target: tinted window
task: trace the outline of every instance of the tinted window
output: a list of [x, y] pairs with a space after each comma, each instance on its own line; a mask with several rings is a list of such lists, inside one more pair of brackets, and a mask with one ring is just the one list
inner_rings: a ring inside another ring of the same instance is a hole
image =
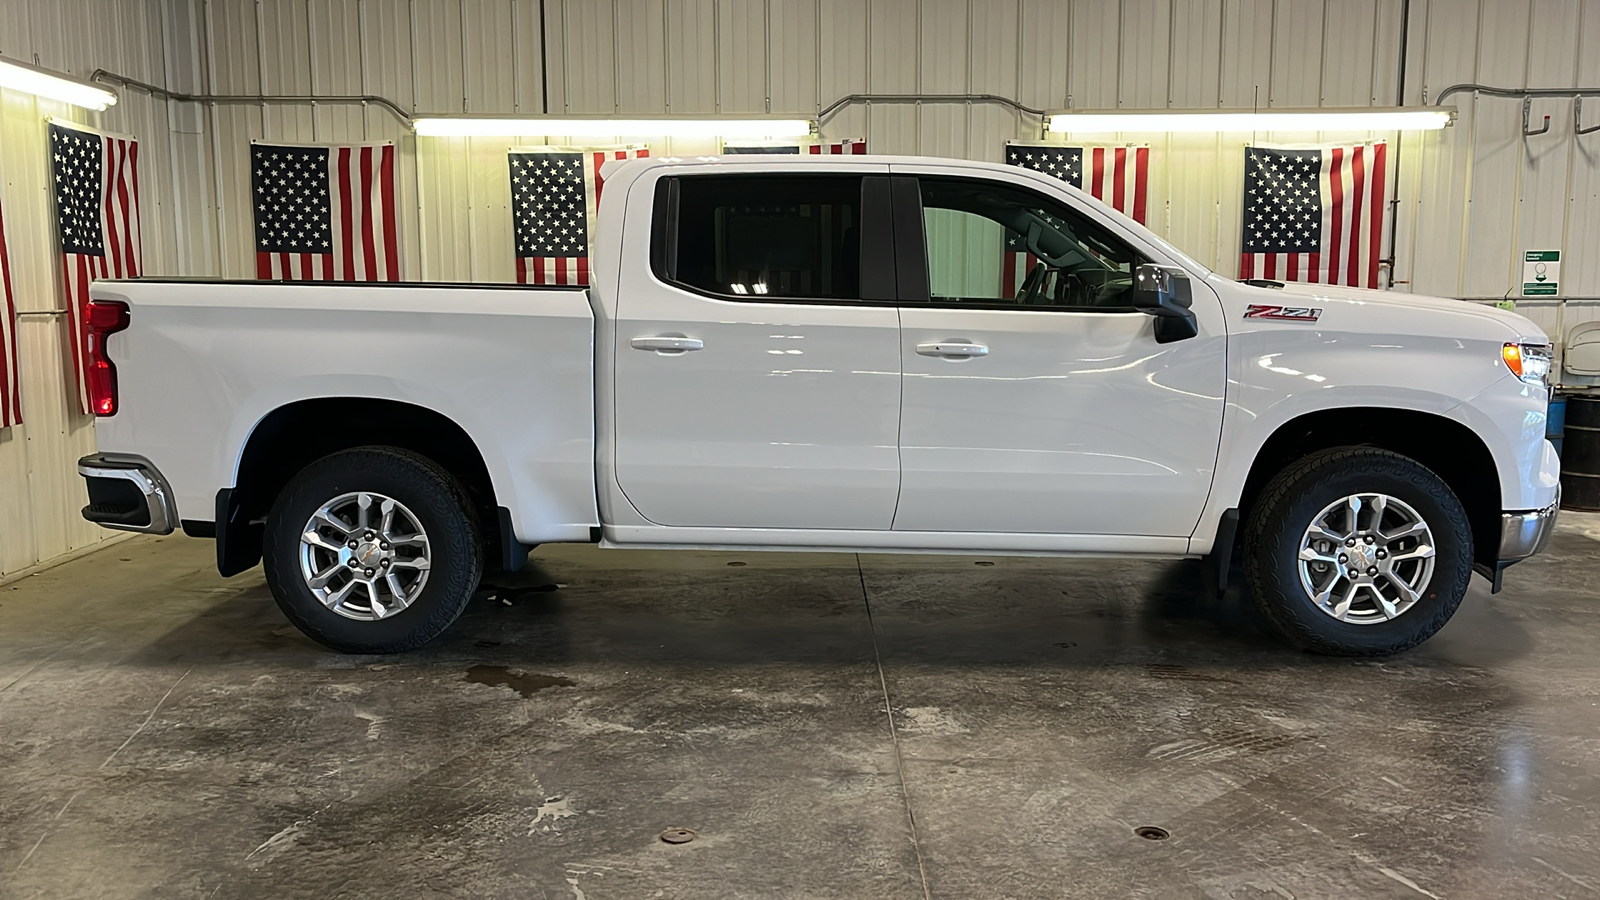
[[1134, 269], [1144, 260], [1128, 246], [1088, 218], [1030, 191], [995, 182], [924, 178], [920, 179], [932, 302], [1016, 305], [1104, 311], [1129, 311]]
[[861, 177], [787, 176], [710, 176], [677, 178], [676, 259], [664, 259], [667, 279], [703, 291], [737, 298], [860, 299]]

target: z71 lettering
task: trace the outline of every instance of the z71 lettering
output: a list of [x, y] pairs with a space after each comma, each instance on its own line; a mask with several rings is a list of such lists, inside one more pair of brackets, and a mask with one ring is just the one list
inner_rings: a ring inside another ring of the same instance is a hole
[[1252, 305], [1248, 307], [1244, 317], [1251, 318], [1316, 322], [1321, 314], [1321, 308], [1293, 307], [1287, 307], [1275, 305]]

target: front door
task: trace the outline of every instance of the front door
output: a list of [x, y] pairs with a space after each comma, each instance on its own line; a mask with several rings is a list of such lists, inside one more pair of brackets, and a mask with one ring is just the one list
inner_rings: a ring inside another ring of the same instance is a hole
[[[902, 297], [903, 406], [901, 436], [902, 486], [894, 530], [1114, 535], [1187, 536], [1193, 532], [1209, 491], [1217, 457], [1225, 382], [1225, 344], [1216, 297], [1198, 278], [1192, 284], [1202, 333], [1193, 339], [1157, 344], [1151, 317], [1131, 308], [1133, 268], [1150, 258], [1093, 213], [1023, 182], [940, 176], [924, 169], [916, 179], [925, 239], [928, 288], [923, 297]], [[896, 166], [895, 197], [906, 185]], [[908, 217], [899, 203], [897, 225]]]
[[670, 526], [889, 530], [899, 485], [897, 437], [900, 395], [899, 319], [894, 300], [887, 166], [863, 166], [847, 174], [800, 165], [788, 174], [685, 174], [660, 178], [654, 212], [663, 218], [653, 237], [651, 277], [626, 280], [618, 298], [615, 356], [616, 472], [621, 491], [645, 519]]

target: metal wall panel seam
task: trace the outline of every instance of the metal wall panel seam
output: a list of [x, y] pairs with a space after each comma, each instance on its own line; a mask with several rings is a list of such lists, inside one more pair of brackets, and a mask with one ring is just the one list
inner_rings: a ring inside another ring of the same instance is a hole
[[[1219, 109], [1223, 106], [1224, 86], [1224, 74], [1227, 68], [1219, 52], [1217, 75], [1217, 100], [1216, 104]], [[1227, 34], [1227, 4], [1223, 3], [1219, 8], [1219, 16], [1221, 20], [1221, 26], [1219, 30], [1219, 38]]]
[[[319, 56], [316, 43], [317, 33], [312, 17], [311, 5], [314, 0], [304, 0], [304, 8], [308, 40], [307, 71], [310, 87], [310, 92], [314, 95], [318, 93], [317, 60]], [[311, 141], [315, 143], [319, 142], [320, 120], [318, 105], [314, 99], [308, 104], [311, 108]], [[331, 55], [325, 53], [320, 55], [325, 58]]]
[[[209, 102], [206, 106], [206, 119], [209, 125], [213, 165], [213, 183], [219, 270], [223, 277], [229, 276], [226, 242], [229, 230], [226, 219], [227, 214], [223, 183], [223, 155], [217, 105]], [[216, 80], [215, 25], [211, 0], [204, 0], [204, 50], [206, 57], [207, 91], [215, 91]]]
[[[1574, 132], [1569, 139], [1565, 180], [1561, 248], [1564, 254], [1570, 246], [1572, 214], [1577, 200], [1573, 189], [1575, 162], [1579, 152], [1578, 135]], [[1584, 33], [1585, 15], [1588, 5], [1580, 1], [1577, 5], [1577, 22], [1575, 32], [1579, 37], [1574, 54], [1572, 72], [1572, 84], [1576, 86], [1582, 84], [1582, 66], [1584, 55], [1584, 44], [1581, 37]], [[1565, 339], [1559, 328], [1564, 324], [1566, 299], [1564, 294], [1558, 307], [1557, 332], [1554, 336], [1558, 342]], [[1575, 118], [1574, 129], [1580, 126]]]
[[[367, 13], [366, 0], [356, 0], [357, 8], [357, 67], [360, 93], [365, 94], [369, 93], [367, 62]], [[370, 109], [367, 104], [363, 104], [361, 109], [362, 141], [367, 143], [371, 139], [370, 134], [371, 128]]]
[[[414, 171], [417, 211], [417, 237], [419, 244], [419, 279], [423, 281], [432, 280], [432, 271], [429, 265], [429, 249], [427, 221], [428, 209], [424, 187], [421, 138], [413, 138], [417, 158]], [[409, 22], [409, 39], [411, 47], [412, 103], [412, 112], [417, 113], [417, 102], [420, 95], [420, 68], [417, 64], [417, 37], [416, 0], [408, 0]]]
[[[1268, 107], [1273, 105], [1275, 85], [1277, 46], [1277, 22], [1278, 0], [1270, 0], [1269, 32], [1271, 36], [1268, 47], [1267, 86]], [[1259, 98], [1259, 83], [1256, 90]], [[1255, 105], [1259, 108], [1259, 102]]]
[[822, 0], [813, 0], [815, 74], [814, 89], [815, 108], [819, 114], [822, 107], [822, 81], [823, 63], [822, 40], [823, 29], [822, 24]]
[[[1381, 29], [1380, 20], [1379, 2], [1374, 1], [1373, 10], [1371, 57], [1371, 65], [1368, 72], [1368, 105], [1377, 105], [1377, 99], [1378, 75], [1380, 59], [1379, 48]], [[1397, 105], [1404, 105], [1403, 101]], [[1393, 255], [1391, 250], [1391, 259]]]
[[1326, 105], [1326, 61], [1328, 57], [1328, 43], [1329, 37], [1328, 18], [1329, 6], [1325, 1], [1321, 7], [1321, 30], [1319, 46], [1319, 59], [1317, 89], [1317, 108]]
[[[1463, 207], [1461, 214], [1461, 233], [1457, 264], [1457, 284], [1454, 293], [1459, 296], [1463, 291], [1466, 281], [1466, 266], [1470, 245], [1470, 226], [1474, 168], [1476, 156], [1476, 133], [1479, 98], [1475, 92], [1472, 98], [1472, 133], [1467, 137], [1466, 170], [1464, 178]], [[1479, 0], [1473, 66], [1474, 81], [1480, 80], [1483, 10], [1484, 0]]]
[[[1517, 248], [1521, 243], [1521, 216], [1523, 205], [1524, 176], [1528, 165], [1528, 137], [1524, 134], [1519, 140], [1513, 195], [1516, 201], [1513, 207], [1510, 234], [1512, 239], [1508, 242], [1505, 262], [1506, 270], [1507, 297], [1512, 292], [1520, 269]], [[1530, 27], [1524, 43], [1522, 87], [1528, 87], [1532, 58], [1534, 29]]]
[[[469, 280], [477, 281], [478, 271], [477, 263], [478, 239], [477, 213], [475, 180], [470, 176], [470, 171], [465, 179], [466, 183], [468, 263]], [[470, 166], [477, 153], [475, 138], [466, 137], [467, 150], [466, 157]]]
[[[257, 47], [257, 85], [265, 94], [267, 85], [266, 72], [267, 59], [264, 40], [265, 30], [262, 18], [262, 0], [255, 0], [253, 7], [253, 13], [255, 20], [255, 36]], [[274, 136], [268, 123], [269, 119], [264, 104], [260, 106], [262, 114], [262, 139], [271, 140]]]

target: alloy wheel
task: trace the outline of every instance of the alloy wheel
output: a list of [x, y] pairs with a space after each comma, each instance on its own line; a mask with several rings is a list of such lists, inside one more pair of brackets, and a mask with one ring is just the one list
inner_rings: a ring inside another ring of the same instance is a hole
[[300, 538], [299, 557], [301, 574], [315, 598], [336, 614], [358, 621], [378, 621], [392, 616], [407, 608], [420, 595], [428, 579], [431, 563], [429, 540], [417, 517], [397, 500], [374, 492], [353, 492], [337, 496], [319, 507], [309, 519]]
[[1381, 624], [1402, 615], [1419, 601], [1432, 578], [1436, 547], [1430, 526], [1414, 508], [1395, 497], [1380, 493], [1352, 494], [1326, 506], [1307, 526], [1297, 551], [1301, 585], [1318, 609], [1339, 621], [1357, 625]]

